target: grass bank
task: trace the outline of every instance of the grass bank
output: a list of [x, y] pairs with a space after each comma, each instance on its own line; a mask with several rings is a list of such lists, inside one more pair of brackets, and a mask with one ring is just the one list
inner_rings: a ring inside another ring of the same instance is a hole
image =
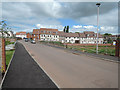
[[[103, 54], [108, 55], [115, 56], [115, 46], [101, 46], [97, 47], [100, 48], [98, 50], [99, 54]], [[96, 53], [96, 46], [74, 46], [70, 45], [69, 47], [68, 45], [68, 48], [78, 50], [84, 52], [92, 53]]]
[[14, 42], [6, 41], [5, 40], [5, 45], [14, 44]]
[[[81, 45], [83, 44], [79, 45], [69, 45], [68, 43], [67, 48], [76, 50], [84, 52], [92, 53], [96, 53], [96, 45]], [[98, 49], [99, 48], [98, 50], [99, 54], [110, 55], [111, 56], [115, 56], [115, 46], [111, 45], [106, 45], [108, 44], [104, 45], [99, 45]], [[39, 41], [42, 43], [46, 44], [50, 44], [64, 47], [64, 44], [60, 42], [48, 41], [50, 42], [46, 41]]]
[[15, 50], [7, 50], [6, 53], [6, 65], [8, 66], [9, 63], [13, 55], [14, 51]]

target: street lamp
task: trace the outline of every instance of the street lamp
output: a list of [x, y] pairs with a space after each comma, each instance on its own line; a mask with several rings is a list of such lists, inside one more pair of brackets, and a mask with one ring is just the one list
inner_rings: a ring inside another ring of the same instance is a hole
[[98, 7], [97, 14], [97, 41], [96, 50], [96, 54], [98, 54], [98, 35], [99, 23], [99, 11], [100, 3], [97, 3], [96, 6]]

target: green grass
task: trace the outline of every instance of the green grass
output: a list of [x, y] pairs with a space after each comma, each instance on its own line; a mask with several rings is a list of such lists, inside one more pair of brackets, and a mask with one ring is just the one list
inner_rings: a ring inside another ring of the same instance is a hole
[[6, 41], [5, 40], [5, 45], [14, 44], [14, 42]]
[[[96, 46], [92, 45], [88, 45], [87, 47], [87, 45], [77, 46], [72, 45], [68, 45], [67, 48], [76, 50], [84, 52], [92, 53], [96, 53]], [[105, 54], [115, 56], [115, 46], [109, 45], [105, 46], [99, 46], [98, 49], [99, 47], [98, 52], [100, 54]], [[59, 42], [49, 41], [51, 42], [45, 41], [39, 41], [46, 44], [49, 43], [54, 45], [63, 46], [64, 46], [63, 43]]]
[[[68, 46], [68, 48], [73, 49], [84, 52], [92, 53], [96, 53], [96, 47], [94, 46]], [[105, 54], [115, 56], [115, 47], [113, 46], [106, 46], [108, 47], [104, 46], [99, 46], [98, 52], [100, 53], [98, 54]]]
[[6, 65], [8, 66], [9, 63], [11, 59], [14, 52], [14, 50], [7, 50], [6, 53]]

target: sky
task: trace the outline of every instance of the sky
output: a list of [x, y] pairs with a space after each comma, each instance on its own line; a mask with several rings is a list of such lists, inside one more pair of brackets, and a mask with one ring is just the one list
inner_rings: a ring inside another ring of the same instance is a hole
[[[70, 32], [77, 32], [92, 31], [97, 32], [97, 9], [96, 2], [74, 2], [76, 1], [68, 2], [60, 2], [56, 0], [53, 0], [49, 2], [24, 2], [2, 2], [2, 20], [5, 20], [8, 26], [12, 28], [10, 29], [15, 32], [24, 31], [28, 32], [32, 32], [33, 29], [40, 28], [52, 28], [60, 30], [58, 31], [63, 31], [64, 26], [65, 26], [69, 25], [70, 29]], [[118, 32], [118, 2], [101, 2], [99, 20], [99, 33], [103, 34], [106, 33], [117, 34]]]

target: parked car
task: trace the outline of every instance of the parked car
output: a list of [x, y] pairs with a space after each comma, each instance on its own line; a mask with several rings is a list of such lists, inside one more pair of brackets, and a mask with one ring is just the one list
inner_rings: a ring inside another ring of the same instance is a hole
[[35, 40], [31, 40], [31, 43], [36, 44], [36, 41]]
[[28, 39], [26, 37], [25, 42], [28, 42]]

